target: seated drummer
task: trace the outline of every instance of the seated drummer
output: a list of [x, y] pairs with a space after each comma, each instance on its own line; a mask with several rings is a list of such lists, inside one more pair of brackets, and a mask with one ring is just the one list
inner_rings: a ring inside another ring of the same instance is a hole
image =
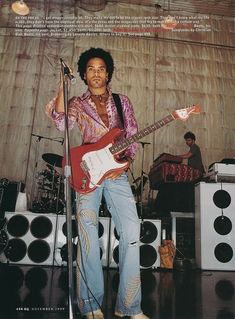
[[188, 165], [193, 168], [195, 169], [199, 169], [202, 176], [205, 172], [204, 167], [202, 162], [202, 158], [200, 148], [195, 142], [196, 139], [195, 134], [189, 131], [190, 132], [185, 133], [184, 137], [186, 144], [189, 147], [189, 151], [187, 153], [180, 155], [176, 155], [184, 159], [188, 159]]

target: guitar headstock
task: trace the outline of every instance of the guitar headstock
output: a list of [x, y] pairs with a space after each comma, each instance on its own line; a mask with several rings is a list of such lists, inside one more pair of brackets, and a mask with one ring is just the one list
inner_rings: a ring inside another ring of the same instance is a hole
[[193, 105], [188, 107], [176, 110], [172, 113], [172, 114], [175, 119], [178, 118], [184, 121], [188, 119], [191, 113], [192, 114], [200, 114], [200, 105]]

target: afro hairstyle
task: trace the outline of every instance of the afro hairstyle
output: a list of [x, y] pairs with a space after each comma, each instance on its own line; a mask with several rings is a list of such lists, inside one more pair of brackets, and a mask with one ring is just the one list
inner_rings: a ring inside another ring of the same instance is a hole
[[102, 59], [105, 63], [108, 74], [108, 79], [107, 84], [111, 81], [113, 72], [114, 70], [114, 64], [113, 59], [110, 53], [100, 48], [93, 48], [93, 47], [86, 51], [85, 51], [81, 54], [77, 64], [78, 66], [78, 72], [81, 78], [84, 82], [86, 84], [88, 83], [84, 77], [84, 73], [85, 74], [88, 61], [93, 58], [98, 58]]

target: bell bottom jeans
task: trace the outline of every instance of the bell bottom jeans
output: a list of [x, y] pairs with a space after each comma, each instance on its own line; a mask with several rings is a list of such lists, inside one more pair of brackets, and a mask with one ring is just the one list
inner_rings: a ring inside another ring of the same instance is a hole
[[90, 193], [78, 195], [78, 208], [77, 217], [79, 238], [77, 260], [78, 260], [77, 277], [77, 291], [78, 305], [81, 312], [83, 314], [99, 309], [99, 305], [102, 305], [104, 293], [104, 287], [103, 272], [100, 257], [100, 253], [98, 231], [98, 221], [99, 209], [102, 195], [104, 195], [107, 205], [119, 236], [119, 286], [116, 303], [115, 310], [124, 316], [133, 315], [141, 313], [141, 288], [140, 277], [139, 254], [140, 223], [137, 213], [135, 201], [126, 174], [123, 174], [115, 180], [105, 179], [100, 186]]

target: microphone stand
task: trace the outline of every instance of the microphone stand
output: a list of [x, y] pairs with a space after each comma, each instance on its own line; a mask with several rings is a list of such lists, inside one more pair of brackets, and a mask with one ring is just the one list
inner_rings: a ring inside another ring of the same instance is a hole
[[65, 184], [65, 191], [66, 211], [67, 233], [68, 260], [67, 266], [68, 272], [68, 282], [69, 286], [68, 293], [68, 303], [69, 319], [73, 319], [74, 309], [74, 296], [73, 273], [73, 256], [72, 233], [72, 220], [71, 197], [71, 189], [69, 183], [69, 179], [71, 176], [71, 170], [69, 154], [69, 141], [68, 118], [68, 71], [61, 62], [62, 77], [63, 79], [63, 93], [64, 99], [65, 121], [65, 134], [64, 138], [65, 146], [65, 164], [64, 168]]
[[145, 145], [151, 144], [147, 142], [138, 142], [141, 144], [142, 148], [142, 156], [141, 173], [141, 177], [140, 184], [141, 182], [140, 198], [140, 219], [143, 220], [143, 198], [144, 182], [144, 178], [143, 180], [144, 174], [143, 168], [144, 164], [144, 154], [145, 148], [144, 150]]
[[33, 136], [38, 138], [38, 141], [42, 140], [40, 139], [45, 139], [56, 142], [61, 143], [61, 145], [63, 145], [64, 139], [60, 137], [58, 138], [51, 138], [44, 136], [32, 133], [31, 132], [31, 136]]

